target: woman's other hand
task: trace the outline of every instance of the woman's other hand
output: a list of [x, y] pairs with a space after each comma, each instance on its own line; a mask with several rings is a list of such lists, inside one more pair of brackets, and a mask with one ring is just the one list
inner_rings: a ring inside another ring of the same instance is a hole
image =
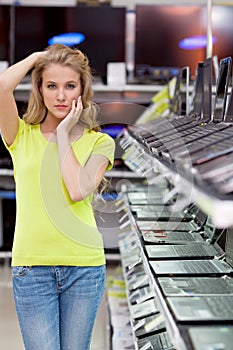
[[63, 119], [59, 125], [58, 124], [57, 130], [67, 132], [65, 133], [69, 134], [73, 127], [77, 124], [78, 124], [83, 108], [81, 96], [80, 95], [77, 101], [77, 103], [74, 99], [72, 102], [72, 106], [70, 111], [68, 115]]

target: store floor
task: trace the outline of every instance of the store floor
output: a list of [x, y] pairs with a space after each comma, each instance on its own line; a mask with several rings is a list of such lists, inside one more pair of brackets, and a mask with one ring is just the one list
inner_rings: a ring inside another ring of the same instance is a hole
[[[14, 305], [12, 289], [11, 280], [11, 269], [7, 266], [0, 266], [0, 349], [15, 350], [23, 350], [24, 348], [21, 338], [20, 332], [18, 324]], [[106, 297], [104, 296], [99, 310], [95, 324], [91, 346], [91, 350], [108, 350], [108, 336], [106, 324], [107, 324], [107, 318]]]

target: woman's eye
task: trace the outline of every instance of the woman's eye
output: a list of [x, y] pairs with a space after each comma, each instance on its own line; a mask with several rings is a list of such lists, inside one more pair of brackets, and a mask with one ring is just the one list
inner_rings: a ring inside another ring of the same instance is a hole
[[50, 89], [54, 89], [56, 87], [55, 84], [49, 84], [47, 87]]
[[74, 89], [75, 87], [75, 85], [73, 84], [67, 84], [67, 88], [70, 89]]

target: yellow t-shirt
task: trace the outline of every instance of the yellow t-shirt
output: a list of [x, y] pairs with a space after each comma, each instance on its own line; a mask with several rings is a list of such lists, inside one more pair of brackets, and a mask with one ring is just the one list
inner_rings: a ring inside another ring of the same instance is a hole
[[[12, 253], [12, 266], [55, 265], [96, 266], [104, 264], [105, 260], [102, 237], [97, 228], [92, 206], [93, 194], [79, 202], [71, 201], [61, 176], [58, 153], [56, 143], [47, 141], [40, 130], [40, 125], [29, 125], [19, 118], [19, 129], [15, 141], [8, 149], [12, 156], [14, 167], [14, 174], [16, 185], [16, 201], [17, 207], [15, 232]], [[78, 160], [83, 166], [91, 154], [104, 155], [109, 161], [108, 171], [112, 166], [114, 157], [115, 144], [113, 139], [106, 134], [85, 129], [82, 137], [71, 144]]]

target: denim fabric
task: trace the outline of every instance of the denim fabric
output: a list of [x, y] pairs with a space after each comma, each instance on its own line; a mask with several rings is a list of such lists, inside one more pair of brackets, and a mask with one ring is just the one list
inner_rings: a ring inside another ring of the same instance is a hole
[[95, 319], [105, 286], [105, 266], [87, 267], [65, 266], [33, 266], [31, 267], [12, 267], [14, 297], [16, 306], [17, 313], [25, 347], [26, 350], [88, 350], [90, 346], [91, 337]]

